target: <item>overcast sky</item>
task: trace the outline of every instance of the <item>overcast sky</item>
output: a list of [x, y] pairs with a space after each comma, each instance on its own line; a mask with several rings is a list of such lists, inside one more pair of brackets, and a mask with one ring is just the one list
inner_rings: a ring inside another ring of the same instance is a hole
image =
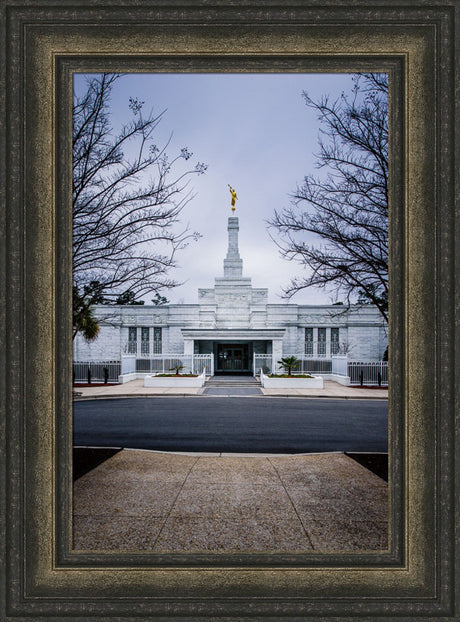
[[[239, 216], [239, 242], [240, 254], [243, 260], [243, 276], [251, 277], [253, 287], [269, 287], [269, 302], [283, 302], [280, 296], [283, 285], [287, 285], [291, 277], [303, 273], [299, 265], [280, 258], [278, 249], [269, 235], [265, 221], [277, 210], [290, 205], [290, 195], [302, 181], [305, 175], [315, 173], [315, 154], [318, 149], [319, 122], [316, 113], [306, 106], [302, 97], [304, 89], [314, 100], [328, 93], [333, 99], [352, 87], [351, 74], [132, 74], [123, 76], [113, 87], [112, 108], [115, 122], [126, 122], [131, 116], [128, 97], [136, 97], [145, 102], [144, 109], [158, 114], [166, 110], [158, 129], [158, 146], [162, 145], [173, 135], [167, 151], [171, 159], [186, 146], [193, 154], [188, 164], [207, 163], [206, 175], [194, 176], [190, 184], [197, 196], [184, 208], [182, 220], [203, 236], [178, 255], [179, 268], [170, 274], [175, 280], [186, 281], [184, 285], [163, 293], [173, 303], [196, 303], [198, 287], [213, 287], [214, 277], [223, 275], [223, 262], [227, 247], [227, 218], [232, 215]], [[301, 304], [329, 303], [333, 300], [331, 293], [311, 288], [297, 294], [290, 302]], [[235, 215], [231, 213], [228, 183], [234, 187], [238, 196]], [[80, 76], [76, 81], [76, 89], [81, 83]], [[152, 296], [146, 296], [146, 305]]]

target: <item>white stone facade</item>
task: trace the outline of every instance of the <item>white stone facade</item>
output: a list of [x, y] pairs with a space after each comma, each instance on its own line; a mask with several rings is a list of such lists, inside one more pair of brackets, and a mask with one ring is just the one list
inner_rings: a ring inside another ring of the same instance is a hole
[[224, 263], [224, 276], [215, 278], [214, 288], [198, 289], [198, 304], [188, 304], [107, 306], [101, 305], [93, 308], [101, 326], [98, 338], [89, 344], [79, 335], [74, 341], [74, 361], [97, 361], [120, 360], [122, 355], [131, 353], [143, 357], [154, 354], [214, 354], [216, 371], [225, 371], [225, 365], [234, 365], [237, 369], [252, 371], [253, 354], [272, 354], [277, 357], [306, 354], [313, 357], [328, 357], [339, 352], [347, 353], [351, 360], [380, 360], [387, 346], [387, 326], [375, 306], [353, 306], [349, 308], [327, 305], [268, 304], [268, 289], [252, 288], [250, 277], [242, 277], [243, 263], [238, 252], [238, 218], [231, 216], [228, 220], [228, 251]]

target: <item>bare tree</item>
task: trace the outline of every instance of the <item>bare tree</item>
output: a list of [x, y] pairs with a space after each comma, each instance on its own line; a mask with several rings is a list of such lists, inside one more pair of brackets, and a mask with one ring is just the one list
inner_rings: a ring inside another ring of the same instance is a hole
[[[179, 285], [168, 274], [176, 264], [175, 253], [199, 235], [179, 226], [179, 217], [184, 207], [192, 197], [188, 187], [190, 175], [205, 173], [206, 165], [198, 162], [195, 167], [180, 166], [180, 162], [188, 161], [192, 155], [185, 146], [173, 159], [169, 159], [166, 151], [168, 144], [159, 147], [155, 142], [155, 130], [164, 114], [143, 116], [143, 102], [130, 96], [129, 103], [132, 118], [117, 134], [113, 131], [111, 121], [110, 97], [114, 83], [121, 77], [117, 74], [100, 74], [88, 79], [86, 92], [81, 96], [75, 95], [73, 107], [73, 275], [74, 295], [74, 338], [81, 328], [75, 318], [84, 318], [86, 309], [98, 302], [111, 303], [128, 289], [136, 299], [143, 295]], [[79, 308], [75, 310], [75, 296]]]
[[309, 273], [305, 276], [293, 278], [284, 291], [286, 297], [290, 297], [300, 290], [311, 286], [324, 287], [345, 294], [347, 303], [357, 300], [362, 304], [375, 304], [384, 318], [388, 322], [388, 75], [375, 73], [354, 75], [354, 87], [351, 93], [331, 102], [327, 96], [315, 103], [304, 91], [303, 95], [307, 105], [318, 112], [321, 125], [316, 167], [325, 171], [318, 176], [308, 175], [292, 197], [292, 206], [274, 214], [268, 223], [280, 235], [276, 241], [284, 258], [299, 262]]

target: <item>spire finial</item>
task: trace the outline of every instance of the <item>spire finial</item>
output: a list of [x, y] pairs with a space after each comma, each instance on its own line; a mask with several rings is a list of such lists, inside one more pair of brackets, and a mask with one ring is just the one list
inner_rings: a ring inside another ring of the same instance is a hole
[[235, 203], [238, 198], [235, 190], [228, 184], [228, 186], [230, 190], [232, 196], [231, 201], [231, 208], [234, 213], [235, 209]]

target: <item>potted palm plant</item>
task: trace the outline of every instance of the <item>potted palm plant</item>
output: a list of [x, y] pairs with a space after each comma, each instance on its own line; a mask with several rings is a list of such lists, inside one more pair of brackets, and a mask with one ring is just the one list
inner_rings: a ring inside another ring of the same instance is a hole
[[286, 371], [288, 376], [292, 376], [292, 369], [294, 369], [301, 362], [294, 356], [287, 356], [289, 357], [284, 357], [280, 360], [278, 362], [279, 365]]
[[170, 369], [169, 367], [169, 372], [175, 372], [173, 373], [158, 373], [154, 375], [144, 377], [144, 387], [168, 387], [172, 388], [187, 387], [203, 387], [205, 380], [205, 370], [201, 374], [191, 373], [180, 374], [180, 373], [185, 367], [179, 359]]

